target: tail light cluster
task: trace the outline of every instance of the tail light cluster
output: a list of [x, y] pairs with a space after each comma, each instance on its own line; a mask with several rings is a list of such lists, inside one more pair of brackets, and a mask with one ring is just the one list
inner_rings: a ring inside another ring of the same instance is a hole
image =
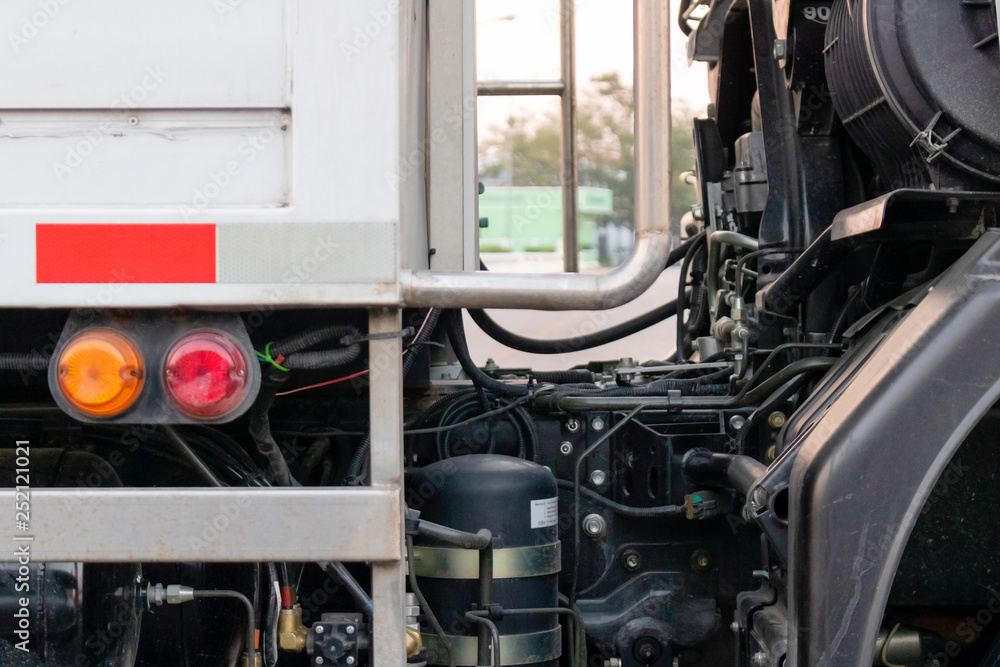
[[111, 421], [126, 423], [222, 422], [236, 418], [250, 406], [259, 387], [260, 374], [248, 336], [238, 315], [212, 313], [179, 315], [152, 312], [96, 316], [91, 312], [88, 318], [74, 312], [50, 362], [49, 377], [51, 390], [57, 402], [71, 415], [87, 421]]

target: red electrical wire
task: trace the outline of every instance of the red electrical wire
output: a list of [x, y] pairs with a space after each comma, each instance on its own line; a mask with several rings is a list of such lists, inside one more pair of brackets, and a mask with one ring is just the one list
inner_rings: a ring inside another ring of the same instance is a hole
[[[277, 393], [276, 396], [283, 396], [310, 389], [322, 387], [350, 380], [368, 374], [370, 370], [365, 370], [347, 376], [328, 381]], [[430, 318], [431, 310], [429, 309], [425, 317], [421, 326], [414, 337], [414, 340], [418, 339]], [[403, 351], [402, 356], [405, 357], [409, 349]]]

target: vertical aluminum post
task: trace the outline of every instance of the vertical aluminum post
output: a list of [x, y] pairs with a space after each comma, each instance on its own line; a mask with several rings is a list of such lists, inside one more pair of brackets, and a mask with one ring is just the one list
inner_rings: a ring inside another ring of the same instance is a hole
[[[378, 339], [369, 341], [371, 452], [370, 466], [372, 486], [378, 488], [403, 489], [402, 398], [402, 338], [394, 336], [386, 339]], [[373, 648], [374, 667], [398, 667], [406, 663], [404, 605], [406, 564], [403, 555], [403, 520], [389, 528], [382, 526], [369, 526], [372, 531], [391, 529], [398, 532], [398, 560], [372, 564], [372, 587], [374, 607]], [[401, 310], [393, 308], [370, 310], [369, 329], [371, 334], [401, 331]], [[402, 492], [398, 511], [402, 514]]]

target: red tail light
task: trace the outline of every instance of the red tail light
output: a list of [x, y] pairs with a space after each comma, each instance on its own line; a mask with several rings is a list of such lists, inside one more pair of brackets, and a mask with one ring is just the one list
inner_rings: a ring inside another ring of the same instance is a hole
[[208, 418], [221, 417], [238, 407], [247, 395], [249, 374], [246, 359], [239, 347], [224, 334], [211, 331], [197, 331], [186, 336], [176, 343], [167, 356], [164, 369], [164, 379], [167, 392], [177, 408], [190, 416]]

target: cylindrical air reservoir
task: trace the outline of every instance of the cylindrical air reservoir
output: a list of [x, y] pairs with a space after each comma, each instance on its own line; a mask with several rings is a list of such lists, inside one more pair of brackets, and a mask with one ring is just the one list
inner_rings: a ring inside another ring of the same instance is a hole
[[[412, 478], [406, 498], [411, 509], [421, 511], [421, 519], [471, 533], [487, 528], [494, 537], [494, 577], [492, 601], [505, 609], [550, 608], [558, 606], [557, 576], [560, 569], [557, 486], [550, 469], [522, 459], [495, 455], [470, 455], [446, 459], [423, 468]], [[478, 628], [463, 617], [479, 600], [479, 552], [465, 550], [422, 536], [415, 539], [414, 568], [431, 610], [437, 615], [454, 648], [458, 665], [476, 665]], [[506, 616], [497, 623], [500, 636], [502, 664], [555, 667], [562, 650], [561, 627], [558, 617], [552, 614]], [[426, 627], [421, 630], [430, 665], [447, 665], [446, 652], [434, 632]]]

